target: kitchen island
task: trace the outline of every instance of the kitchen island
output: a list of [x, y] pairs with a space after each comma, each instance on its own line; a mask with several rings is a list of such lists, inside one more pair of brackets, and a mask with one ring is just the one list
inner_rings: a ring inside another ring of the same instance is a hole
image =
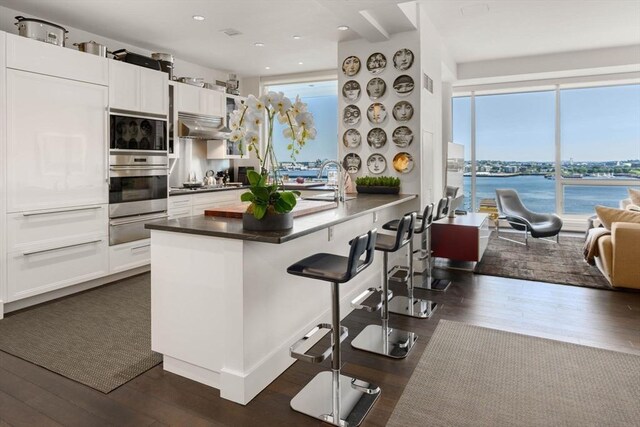
[[[222, 397], [245, 405], [296, 360], [289, 356], [289, 346], [317, 324], [330, 321], [330, 285], [286, 274], [286, 267], [313, 253], [324, 252], [348, 255], [350, 239], [375, 227], [381, 230], [382, 224], [418, 207], [417, 195], [358, 195], [355, 199], [340, 203], [337, 208], [316, 213], [294, 219], [294, 226], [291, 230], [276, 232], [245, 231], [239, 219], [198, 216], [152, 222], [146, 226], [151, 230], [151, 293], [152, 349], [164, 355], [164, 369], [219, 389]], [[350, 311], [350, 301], [368, 287], [379, 287], [382, 273], [382, 257], [375, 257], [374, 264], [352, 281], [341, 286], [341, 313], [344, 318]]]

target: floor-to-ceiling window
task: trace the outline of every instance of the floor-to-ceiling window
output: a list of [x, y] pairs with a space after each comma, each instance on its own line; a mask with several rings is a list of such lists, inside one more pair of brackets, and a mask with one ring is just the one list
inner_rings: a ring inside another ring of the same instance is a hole
[[495, 188], [515, 188], [527, 206], [532, 210], [573, 215], [591, 214], [595, 204], [615, 206], [626, 196], [626, 188], [640, 186], [640, 84], [629, 84], [582, 88], [563, 88], [559, 86], [548, 90], [478, 95], [474, 93], [452, 98], [453, 141], [465, 145], [465, 208], [476, 211], [482, 198], [495, 198]]
[[[321, 81], [271, 85], [265, 86], [266, 91], [282, 92], [294, 102], [298, 95], [303, 102], [307, 103], [308, 110], [313, 114], [317, 135], [315, 139], [308, 142], [298, 155], [293, 160], [287, 148], [291, 141], [283, 136], [284, 125], [276, 121], [274, 129], [274, 143], [276, 156], [280, 166], [280, 171], [290, 177], [315, 177], [322, 162], [326, 160], [336, 160], [338, 155], [338, 137], [337, 125], [338, 121], [337, 102], [337, 79], [328, 81]], [[325, 177], [327, 173], [325, 169], [324, 173]]]

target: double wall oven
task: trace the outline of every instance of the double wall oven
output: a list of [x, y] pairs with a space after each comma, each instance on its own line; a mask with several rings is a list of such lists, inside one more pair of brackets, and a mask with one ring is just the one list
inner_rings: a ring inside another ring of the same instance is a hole
[[140, 115], [123, 111], [111, 110], [110, 121], [109, 172], [109, 245], [114, 245], [149, 238], [150, 234], [144, 227], [146, 222], [167, 217], [168, 180], [167, 123], [166, 117], [151, 115]]

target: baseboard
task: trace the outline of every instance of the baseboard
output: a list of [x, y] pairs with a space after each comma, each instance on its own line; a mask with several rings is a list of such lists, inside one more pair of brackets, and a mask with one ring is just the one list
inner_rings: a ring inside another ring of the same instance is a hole
[[[331, 313], [330, 304], [327, 300], [327, 309], [303, 326], [284, 343], [276, 348], [255, 365], [244, 373], [230, 370], [222, 369], [220, 379], [221, 397], [243, 405], [247, 404], [297, 360], [289, 356], [289, 347], [319, 323], [330, 323]], [[380, 285], [379, 280], [380, 272], [371, 270], [369, 275], [365, 278], [363, 283], [342, 296], [340, 306], [341, 319], [345, 318], [353, 309], [350, 304], [353, 299], [366, 289], [370, 287], [378, 288]], [[202, 382], [198, 379], [194, 380]]]
[[52, 291], [42, 294], [18, 300], [10, 303], [0, 304], [0, 319], [2, 319], [3, 313], [7, 313], [18, 310], [66, 296], [103, 285], [109, 283], [127, 278], [132, 276], [150, 271], [150, 265], [146, 265], [126, 271], [102, 277], [85, 282]]
[[164, 370], [201, 383], [214, 388], [220, 388], [220, 373], [203, 368], [169, 356], [163, 355], [163, 368]]

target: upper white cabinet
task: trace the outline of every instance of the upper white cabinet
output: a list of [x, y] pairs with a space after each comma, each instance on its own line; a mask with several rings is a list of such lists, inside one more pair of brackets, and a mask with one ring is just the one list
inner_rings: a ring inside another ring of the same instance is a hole
[[111, 60], [109, 64], [109, 108], [136, 112], [168, 115], [168, 81], [166, 73], [145, 68], [119, 61]]
[[202, 88], [186, 84], [175, 84], [175, 91], [177, 110], [179, 112], [224, 117], [224, 102], [225, 94], [221, 92]]
[[78, 51], [11, 34], [6, 34], [6, 51], [7, 67], [27, 71], [107, 86], [108, 82], [108, 59]]
[[10, 69], [7, 72], [7, 159], [7, 212], [16, 212], [74, 206], [108, 203], [108, 187], [106, 181], [106, 150], [108, 89], [103, 86]]

